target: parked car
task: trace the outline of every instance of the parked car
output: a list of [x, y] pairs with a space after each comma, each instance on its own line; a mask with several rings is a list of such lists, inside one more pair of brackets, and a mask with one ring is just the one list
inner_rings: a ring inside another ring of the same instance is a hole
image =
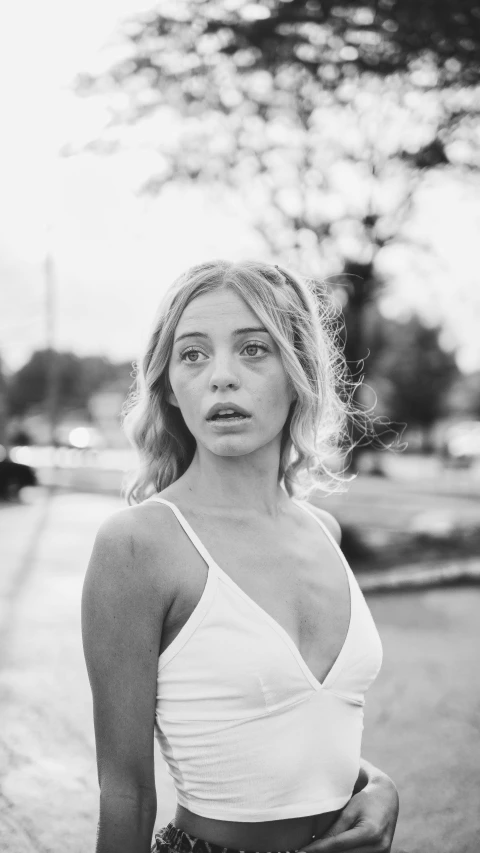
[[23, 487], [39, 485], [35, 470], [31, 466], [15, 462], [6, 455], [0, 461], [0, 500], [13, 500], [18, 499], [20, 491]]

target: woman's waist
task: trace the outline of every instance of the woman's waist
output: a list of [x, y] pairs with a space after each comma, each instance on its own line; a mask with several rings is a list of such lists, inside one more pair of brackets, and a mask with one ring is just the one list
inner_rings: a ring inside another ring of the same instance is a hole
[[333, 823], [341, 810], [330, 811], [319, 814], [276, 820], [253, 822], [241, 822], [212, 819], [194, 813], [178, 803], [173, 823], [176, 827], [191, 835], [211, 843], [236, 850], [255, 851], [295, 851], [321, 837]]

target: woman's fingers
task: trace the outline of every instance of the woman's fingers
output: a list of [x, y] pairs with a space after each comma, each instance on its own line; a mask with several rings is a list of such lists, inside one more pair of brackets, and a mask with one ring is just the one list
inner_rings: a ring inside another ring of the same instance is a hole
[[299, 853], [345, 853], [378, 853], [386, 853], [390, 849], [389, 845], [385, 847], [381, 838], [376, 835], [375, 831], [368, 829], [360, 824], [352, 828], [330, 837], [325, 837], [303, 848]]

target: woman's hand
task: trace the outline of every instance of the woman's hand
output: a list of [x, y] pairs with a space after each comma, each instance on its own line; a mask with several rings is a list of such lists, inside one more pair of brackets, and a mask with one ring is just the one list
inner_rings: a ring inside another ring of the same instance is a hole
[[302, 848], [301, 853], [339, 853], [345, 851], [352, 853], [390, 853], [399, 811], [399, 799], [397, 790], [392, 780], [384, 773], [363, 759], [361, 775], [367, 780], [363, 788], [353, 795], [335, 822], [322, 838]]

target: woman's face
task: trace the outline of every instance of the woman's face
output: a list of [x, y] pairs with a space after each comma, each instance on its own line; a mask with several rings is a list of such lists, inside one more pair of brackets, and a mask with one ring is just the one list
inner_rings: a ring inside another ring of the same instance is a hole
[[[232, 289], [225, 288], [198, 296], [187, 305], [177, 325], [169, 368], [169, 378], [172, 390], [168, 398], [170, 403], [179, 407], [188, 428], [196, 440], [197, 444], [220, 456], [239, 456], [253, 452], [275, 441], [280, 445], [282, 430], [295, 395], [282, 364], [279, 349], [256, 315]], [[214, 404], [221, 404], [225, 409], [239, 407], [249, 415], [244, 418], [232, 420], [225, 419], [209, 420], [209, 412]]]

